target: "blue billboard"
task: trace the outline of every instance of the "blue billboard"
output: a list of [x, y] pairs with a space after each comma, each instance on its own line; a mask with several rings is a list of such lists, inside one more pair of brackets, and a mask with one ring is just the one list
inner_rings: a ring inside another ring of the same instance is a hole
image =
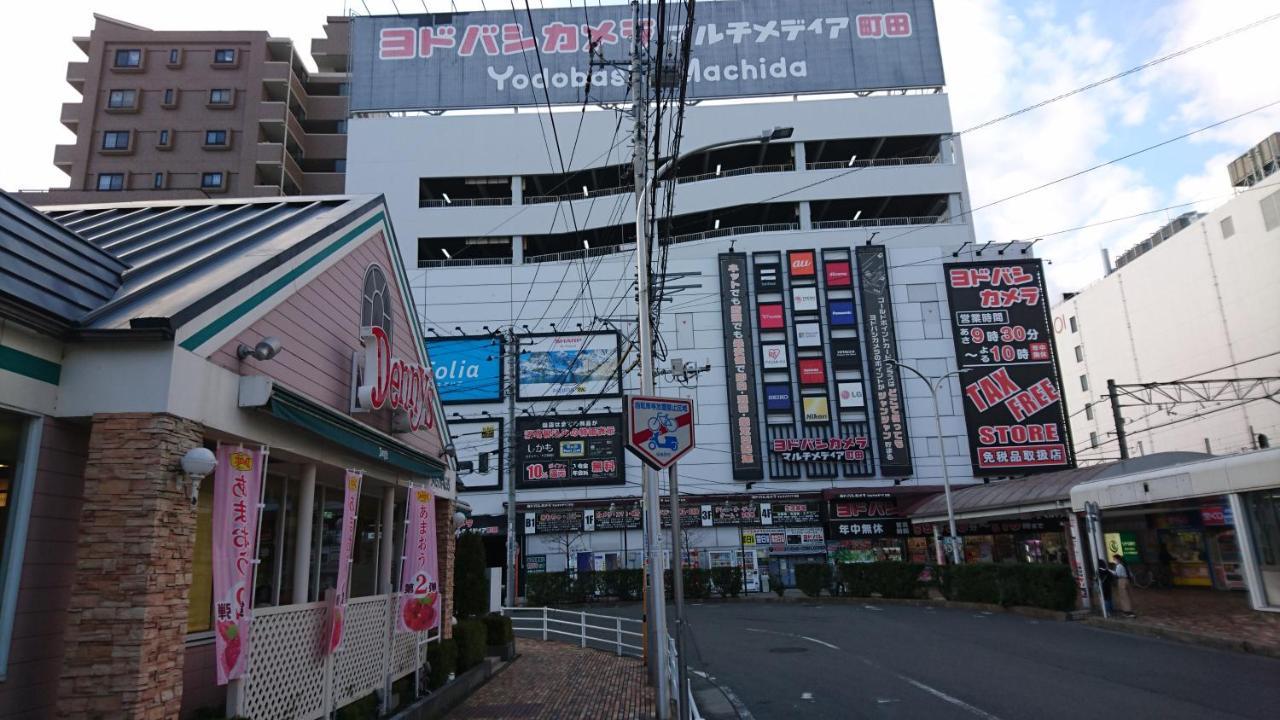
[[501, 385], [502, 369], [502, 339], [490, 336], [427, 338], [426, 345], [440, 398], [443, 403], [486, 402], [500, 401], [503, 397]]

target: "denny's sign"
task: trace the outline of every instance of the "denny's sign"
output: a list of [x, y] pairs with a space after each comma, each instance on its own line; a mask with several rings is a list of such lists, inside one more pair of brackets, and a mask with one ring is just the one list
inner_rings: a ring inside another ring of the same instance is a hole
[[429, 429], [434, 426], [433, 408], [435, 389], [431, 373], [426, 367], [394, 356], [386, 331], [380, 326], [366, 326], [361, 329], [361, 339], [365, 350], [353, 361], [355, 373], [353, 384], [355, 392], [354, 412], [366, 412], [389, 407], [406, 423], [408, 431], [415, 431], [424, 426]]

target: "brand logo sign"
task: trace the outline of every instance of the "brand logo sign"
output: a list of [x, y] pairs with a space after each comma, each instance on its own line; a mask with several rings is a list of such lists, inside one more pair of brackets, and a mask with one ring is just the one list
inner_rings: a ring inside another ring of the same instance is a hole
[[820, 325], [814, 321], [807, 323], [797, 323], [795, 327], [797, 345], [800, 347], [820, 347], [822, 343]]
[[784, 370], [788, 368], [788, 361], [787, 346], [784, 344], [762, 344], [763, 369], [768, 370]]
[[828, 309], [830, 324], [833, 327], [853, 327], [855, 324], [854, 309], [854, 304], [852, 300], [830, 300], [828, 303]]
[[781, 329], [785, 327], [782, 305], [777, 303], [759, 305], [760, 325], [761, 329]]
[[829, 422], [830, 418], [830, 414], [828, 398], [824, 396], [822, 397], [802, 397], [804, 414], [804, 422], [809, 423]]
[[838, 288], [849, 287], [851, 284], [851, 270], [849, 261], [829, 261], [825, 263], [825, 273], [827, 286], [831, 288]]
[[815, 287], [798, 287], [792, 289], [794, 311], [798, 313], [805, 312], [814, 312], [818, 311], [817, 290]]
[[842, 382], [837, 384], [838, 402], [839, 407], [843, 409], [861, 409], [865, 407], [865, 398], [863, 386], [861, 382]]
[[792, 251], [788, 253], [788, 259], [791, 277], [798, 278], [814, 277], [816, 274], [814, 258], [816, 253], [809, 251]]
[[837, 370], [861, 370], [862, 366], [859, 339], [855, 338], [833, 338], [831, 342], [833, 354], [833, 367]]
[[517, 357], [518, 367], [517, 399], [523, 400], [588, 396], [593, 397], [616, 396], [620, 394], [619, 337], [615, 332], [531, 335], [520, 339], [520, 351]]
[[824, 363], [822, 359], [818, 358], [802, 358], [798, 360], [800, 383], [804, 385], [821, 385], [825, 383], [826, 379]]
[[501, 340], [493, 336], [458, 338], [426, 338], [426, 345], [441, 401], [445, 403], [499, 401], [503, 398], [500, 380], [503, 348]]
[[376, 410], [386, 406], [404, 412], [410, 430], [415, 431], [424, 426], [430, 429], [434, 424], [434, 416], [431, 410], [435, 389], [430, 373], [421, 365], [393, 357], [389, 339], [384, 329], [377, 326], [361, 328], [361, 339], [365, 347], [362, 380], [356, 392], [359, 410]]
[[770, 412], [791, 412], [793, 406], [790, 386], [785, 384], [765, 384], [764, 388], [766, 401], [766, 410]]
[[757, 264], [755, 268], [756, 286], [757, 294], [775, 293], [780, 292], [781, 288], [779, 271], [781, 266], [774, 264]]

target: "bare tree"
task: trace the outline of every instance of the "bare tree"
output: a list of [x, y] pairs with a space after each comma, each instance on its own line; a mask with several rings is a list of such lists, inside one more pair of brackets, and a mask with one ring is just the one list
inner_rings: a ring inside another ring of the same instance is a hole
[[584, 549], [581, 542], [586, 533], [581, 530], [566, 530], [549, 535], [549, 542], [565, 556], [565, 567], [567, 572], [576, 572], [576, 566], [571, 560], [575, 551]]

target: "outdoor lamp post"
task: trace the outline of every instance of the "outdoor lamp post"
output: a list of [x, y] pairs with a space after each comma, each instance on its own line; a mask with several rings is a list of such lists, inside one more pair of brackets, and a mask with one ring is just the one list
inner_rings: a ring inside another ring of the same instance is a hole
[[943, 472], [944, 492], [949, 529], [948, 543], [951, 549], [952, 561], [957, 565], [963, 563], [958, 541], [956, 522], [952, 502], [950, 478], [942, 430], [938, 400], [938, 393], [944, 382], [953, 376], [958, 376], [967, 369], [952, 371], [934, 379], [929, 378], [913, 367], [893, 359], [888, 359], [887, 362], [913, 373], [923, 381], [929, 389], [933, 403], [933, 410]]

